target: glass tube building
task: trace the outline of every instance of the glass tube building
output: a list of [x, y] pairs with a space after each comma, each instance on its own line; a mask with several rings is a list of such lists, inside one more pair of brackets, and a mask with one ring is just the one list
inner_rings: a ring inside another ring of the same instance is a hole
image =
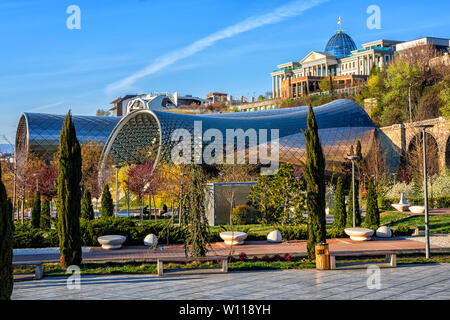
[[[274, 157], [268, 155], [277, 148], [279, 161], [299, 164], [306, 159], [305, 142], [302, 130], [306, 130], [307, 106], [266, 111], [190, 115], [172, 112], [156, 111], [145, 109], [134, 111], [124, 117], [72, 116], [80, 143], [95, 142], [103, 147], [102, 162], [109, 158], [116, 164], [131, 164], [149, 160], [153, 162], [171, 160], [172, 152], [181, 141], [180, 132], [190, 136], [190, 143], [192, 161], [206, 162], [202, 156], [214, 149], [211, 154], [218, 157], [242, 151], [247, 152], [260, 149], [258, 163], [266, 163]], [[327, 170], [338, 170], [348, 161], [346, 157], [351, 147], [356, 145], [357, 141], [361, 142], [363, 155], [368, 153], [375, 138], [376, 128], [365, 111], [353, 101], [342, 99], [314, 108], [319, 130], [319, 135], [326, 162]], [[16, 137], [16, 157], [32, 152], [48, 157], [57, 150], [60, 131], [64, 120], [64, 115], [25, 113], [19, 120]], [[262, 148], [268, 152], [261, 152]]]

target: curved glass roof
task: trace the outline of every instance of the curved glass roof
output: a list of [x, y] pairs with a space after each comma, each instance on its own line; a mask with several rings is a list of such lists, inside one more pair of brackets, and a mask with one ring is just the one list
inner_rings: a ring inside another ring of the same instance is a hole
[[[270, 151], [274, 146], [279, 145], [279, 161], [299, 164], [306, 159], [304, 136], [301, 131], [307, 128], [306, 120], [308, 111], [308, 107], [298, 107], [261, 111], [214, 114], [192, 115], [161, 111], [135, 110], [124, 117], [72, 116], [80, 143], [96, 142], [103, 147], [102, 162], [109, 158], [117, 164], [131, 164], [149, 160], [156, 164], [159, 161], [171, 161], [171, 152], [176, 143], [172, 138], [175, 131], [180, 128], [191, 135], [191, 149], [203, 152], [212, 142], [203, 138], [207, 130], [213, 129], [224, 137], [223, 146], [223, 156], [226, 154], [226, 140], [228, 133], [241, 129], [245, 133], [254, 133], [256, 137], [257, 147], [265, 147]], [[338, 169], [348, 162], [346, 158], [351, 146], [361, 140], [363, 155], [371, 149], [375, 133], [375, 127], [366, 112], [355, 102], [343, 98], [313, 109], [314, 110], [319, 129], [319, 135], [329, 171], [334, 166]], [[59, 136], [64, 120], [65, 115], [57, 115], [34, 113], [24, 113], [19, 122], [16, 138], [16, 157], [23, 153], [34, 152], [49, 156], [58, 150]], [[241, 142], [234, 136], [231, 153], [250, 149], [248, 134]], [[260, 161], [268, 160], [260, 157]]]
[[356, 50], [357, 48], [352, 38], [348, 35], [340, 30], [334, 35], [330, 39], [327, 44], [325, 48], [325, 52], [335, 56], [339, 59], [341, 59], [351, 54], [351, 51]]
[[[58, 150], [60, 133], [64, 123], [65, 115], [58, 115], [38, 113], [24, 113], [19, 120], [16, 136], [16, 157], [31, 152], [41, 155], [45, 158], [49, 158], [52, 154]], [[80, 144], [93, 143], [103, 146], [116, 125], [120, 121], [121, 117], [93, 116], [86, 116], [72, 115], [72, 118]]]
[[[118, 125], [112, 133], [104, 149], [104, 158], [109, 155], [122, 162], [131, 163], [135, 162], [138, 149], [152, 150], [152, 154], [158, 157], [153, 161], [164, 160], [170, 160], [171, 150], [176, 144], [171, 138], [176, 129], [185, 129], [191, 134], [191, 145], [193, 149], [199, 148], [203, 151], [211, 142], [205, 142], [197, 137], [200, 133], [202, 137], [208, 129], [218, 129], [224, 138], [223, 152], [225, 156], [225, 138], [229, 130], [242, 129], [245, 133], [255, 129], [258, 145], [265, 145], [270, 149], [274, 143], [279, 144], [279, 161], [299, 164], [306, 159], [304, 135], [300, 132], [308, 127], [306, 121], [308, 110], [307, 106], [288, 109], [282, 109], [254, 112], [231, 113], [200, 115], [190, 115], [160, 111], [140, 110], [129, 114], [121, 120], [122, 128]], [[319, 128], [319, 134], [329, 170], [333, 166], [339, 167], [343, 162], [347, 162], [346, 156], [350, 150], [350, 146], [355, 145], [359, 139], [365, 151], [369, 150], [373, 139], [375, 128], [367, 113], [356, 103], [349, 100], [341, 99], [313, 109]], [[240, 151], [239, 139], [234, 138], [234, 152]], [[271, 137], [271, 129], [278, 129], [278, 136]], [[245, 139], [243, 149], [249, 149], [249, 139]], [[114, 156], [114, 150], [121, 150], [119, 159]], [[195, 125], [200, 126], [201, 132], [194, 132]], [[267, 131], [267, 144], [264, 137], [259, 135]], [[140, 118], [140, 125], [133, 119]], [[144, 128], [144, 123], [148, 123], [149, 128]], [[134, 132], [134, 136], [123, 132]], [[126, 137], [122, 142], [120, 136]]]

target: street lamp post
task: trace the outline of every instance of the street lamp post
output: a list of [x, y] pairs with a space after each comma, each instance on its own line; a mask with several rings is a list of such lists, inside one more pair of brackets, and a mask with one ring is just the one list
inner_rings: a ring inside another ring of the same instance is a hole
[[116, 165], [112, 166], [116, 168], [116, 185], [115, 206], [115, 212], [116, 218], [118, 215], [118, 174], [121, 167], [121, 165], [117, 164]]
[[357, 227], [356, 226], [356, 211], [355, 204], [356, 206], [355, 195], [356, 197], [355, 190], [355, 161], [360, 159], [362, 157], [355, 155], [351, 155], [347, 156], [347, 159], [351, 160], [352, 164], [352, 188], [353, 192], [352, 193], [353, 197], [352, 202], [353, 200], [353, 228]]
[[36, 177], [36, 192], [39, 191], [39, 179], [40, 173], [35, 173], [32, 175]]
[[426, 129], [429, 128], [433, 127], [433, 125], [419, 125], [415, 127], [422, 129], [423, 149], [423, 160], [424, 182], [424, 196], [425, 218], [425, 232], [426, 254], [426, 258], [429, 259], [430, 257], [430, 250], [429, 227], [429, 223], [428, 200], [428, 196], [427, 173], [426, 150]]

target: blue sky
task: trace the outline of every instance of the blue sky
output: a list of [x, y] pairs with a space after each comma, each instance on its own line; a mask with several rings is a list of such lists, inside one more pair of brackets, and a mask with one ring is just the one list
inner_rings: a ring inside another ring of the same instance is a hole
[[[284, 1], [278, 0], [215, 1], [199, 0], [126, 0], [0, 0], [0, 143], [4, 143], [3, 134], [13, 141], [18, 120], [22, 112], [65, 113], [71, 108], [74, 114], [94, 114], [98, 108], [106, 108], [113, 99], [127, 93], [141, 93], [153, 91], [173, 91], [203, 97], [211, 91], [226, 92], [235, 96], [256, 96], [271, 90], [271, 78], [269, 74], [280, 63], [299, 60], [312, 50], [323, 51], [328, 40], [337, 29], [337, 19], [341, 16], [343, 29], [352, 36], [358, 47], [363, 43], [379, 39], [409, 40], [425, 36], [450, 37], [450, 5], [449, 1], [305, 0]], [[74, 4], [81, 8], [81, 30], [70, 30], [66, 27], [67, 7]], [[370, 5], [378, 5], [381, 10], [381, 29], [368, 30], [366, 22], [369, 15], [365, 12]]]

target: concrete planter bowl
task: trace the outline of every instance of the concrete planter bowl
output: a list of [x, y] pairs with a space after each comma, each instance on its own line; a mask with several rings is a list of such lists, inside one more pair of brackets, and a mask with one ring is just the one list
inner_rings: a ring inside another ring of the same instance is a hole
[[425, 207], [423, 206], [412, 206], [408, 208], [411, 213], [418, 214], [423, 214], [425, 211]]
[[225, 244], [228, 245], [242, 245], [247, 237], [247, 233], [243, 232], [235, 231], [231, 231], [227, 232], [223, 232], [219, 234], [222, 240], [224, 240]]
[[102, 246], [103, 249], [110, 250], [115, 249], [119, 249], [121, 248], [123, 243], [125, 242], [126, 238], [125, 236], [117, 235], [108, 235], [104, 236], [98, 237], [98, 241]]
[[374, 230], [373, 230], [366, 228], [347, 228], [343, 231], [350, 237], [351, 240], [360, 241], [366, 241], [371, 240], [372, 235], [374, 234]]

